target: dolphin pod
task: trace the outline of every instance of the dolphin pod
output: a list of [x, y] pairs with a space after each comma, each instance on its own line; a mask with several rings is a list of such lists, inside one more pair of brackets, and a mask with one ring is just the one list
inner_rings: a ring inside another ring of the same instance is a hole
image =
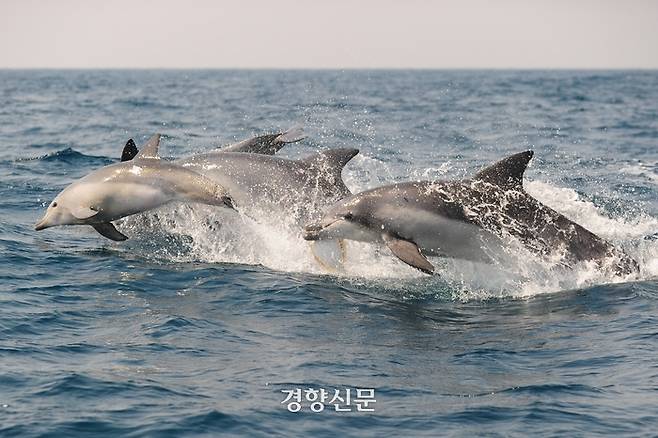
[[342, 169], [359, 151], [355, 149], [329, 149], [296, 161], [273, 155], [284, 146], [305, 138], [300, 127], [288, 131], [258, 136], [208, 152], [170, 161], [161, 160], [158, 155], [160, 136], [156, 134], [139, 151], [132, 139], [125, 145], [120, 162], [98, 169], [67, 187], [50, 204], [44, 217], [34, 228], [39, 230], [58, 225], [90, 225], [103, 236], [116, 241], [128, 239], [110, 222], [124, 217], [153, 209], [173, 201], [194, 202], [231, 208], [253, 217], [269, 211], [285, 215], [304, 228], [303, 238], [310, 241], [336, 241], [343, 250], [342, 239], [385, 244], [398, 259], [427, 274], [432, 274], [435, 268], [426, 257], [446, 257], [489, 263], [505, 255], [511, 238], [541, 257], [559, 257], [563, 265], [570, 266], [579, 261], [594, 261], [601, 267], [608, 266], [619, 276], [640, 272], [637, 262], [621, 250], [532, 197], [523, 189], [523, 175], [534, 152], [528, 151], [509, 156], [479, 172], [470, 179], [451, 181], [420, 181], [392, 184], [352, 195], [341, 178]]

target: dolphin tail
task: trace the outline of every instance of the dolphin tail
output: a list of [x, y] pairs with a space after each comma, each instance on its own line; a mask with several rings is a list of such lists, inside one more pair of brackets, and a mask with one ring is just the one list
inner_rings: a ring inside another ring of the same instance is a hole
[[287, 144], [297, 142], [302, 140], [306, 137], [301, 126], [297, 126], [281, 133], [263, 135], [250, 138], [237, 143], [220, 148], [222, 152], [235, 152], [252, 153], [268, 155], [273, 155]]
[[295, 126], [277, 136], [274, 141], [285, 144], [298, 142], [306, 138], [304, 131], [302, 126]]
[[323, 151], [316, 154], [300, 160], [308, 170], [314, 171], [318, 174], [315, 180], [323, 189], [331, 190], [338, 186], [340, 193], [344, 196], [351, 194], [349, 190], [342, 179], [342, 171], [346, 164], [355, 156], [359, 153], [359, 149], [349, 148], [340, 148]]

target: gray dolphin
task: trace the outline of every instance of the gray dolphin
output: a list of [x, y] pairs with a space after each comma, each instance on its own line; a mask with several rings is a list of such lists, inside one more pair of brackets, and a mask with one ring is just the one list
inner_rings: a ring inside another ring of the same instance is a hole
[[[253, 137], [206, 153], [197, 154], [175, 160], [173, 163], [193, 170], [211, 179], [227, 190], [231, 195], [231, 200], [244, 212], [256, 210], [260, 213], [264, 211], [277, 212], [287, 216], [293, 215], [297, 222], [302, 223], [312, 217], [316, 217], [328, 206], [351, 193], [344, 183], [341, 176], [344, 166], [360, 151], [351, 148], [326, 150], [299, 160], [292, 160], [272, 155], [282, 148], [285, 144], [296, 142], [306, 138], [301, 127], [294, 127], [284, 132]], [[129, 160], [139, 152], [131, 138], [124, 148], [121, 160]], [[275, 220], [281, 219], [279, 214]]]
[[212, 180], [190, 169], [159, 159], [158, 152], [161, 135], [155, 134], [144, 146], [138, 154], [133, 142], [129, 141], [124, 150], [124, 161], [101, 168], [84, 177], [65, 188], [50, 204], [45, 215], [35, 226], [36, 231], [59, 225], [90, 225], [103, 236], [113, 240], [121, 241], [128, 239], [112, 225], [111, 221], [146, 211], [177, 200], [202, 203], [210, 205], [233, 207], [226, 189]]
[[371, 242], [383, 241], [400, 260], [426, 273], [432, 273], [435, 269], [425, 256], [439, 256], [486, 262], [496, 257], [496, 253], [505, 247], [505, 238], [512, 236], [534, 253], [547, 256], [560, 255], [565, 266], [580, 261], [595, 261], [602, 266], [608, 258], [618, 276], [640, 272], [637, 262], [616, 247], [530, 196], [523, 188], [522, 181], [524, 172], [533, 155], [532, 150], [510, 156], [479, 172], [471, 180], [434, 182], [426, 181], [400, 183], [373, 189], [345, 198], [329, 208], [320, 222], [308, 225], [304, 236], [305, 240], [344, 239]]
[[301, 224], [312, 218], [317, 218], [327, 206], [350, 194], [341, 176], [344, 166], [358, 153], [358, 149], [347, 148], [326, 150], [298, 160], [288, 159], [276, 156], [237, 152], [227, 152], [223, 149], [178, 159], [174, 163], [204, 175], [227, 189], [236, 205], [241, 211], [267, 211], [286, 215]]
[[301, 126], [296, 126], [286, 131], [272, 134], [259, 135], [230, 145], [225, 146], [220, 149], [221, 152], [241, 152], [254, 153], [268, 155], [273, 155], [287, 144], [298, 142], [302, 140], [306, 137]]
[[[287, 144], [298, 142], [302, 140], [306, 137], [301, 126], [296, 126], [286, 131], [272, 134], [261, 135], [252, 137], [233, 144], [227, 145], [217, 149], [216, 152], [237, 152], [252, 153], [268, 155], [273, 155]], [[137, 147], [133, 139], [129, 139], [123, 149], [120, 159], [120, 161], [128, 161], [134, 158], [139, 152]]]

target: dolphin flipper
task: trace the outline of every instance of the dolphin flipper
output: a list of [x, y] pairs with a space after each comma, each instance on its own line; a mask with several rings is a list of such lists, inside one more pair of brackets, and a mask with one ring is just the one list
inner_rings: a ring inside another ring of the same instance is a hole
[[112, 223], [106, 222], [107, 223], [92, 224], [92, 227], [99, 233], [103, 236], [109, 239], [116, 241], [124, 241], [129, 238], [123, 234], [116, 229]]
[[427, 274], [433, 274], [435, 268], [420, 251], [418, 247], [414, 242], [397, 238], [388, 234], [384, 234], [383, 237], [384, 241], [394, 255], [407, 264]]
[[221, 152], [234, 152], [253, 153], [267, 155], [273, 155], [287, 144], [300, 141], [306, 137], [301, 127], [294, 127], [282, 133], [273, 134], [269, 134], [253, 137], [221, 148]]

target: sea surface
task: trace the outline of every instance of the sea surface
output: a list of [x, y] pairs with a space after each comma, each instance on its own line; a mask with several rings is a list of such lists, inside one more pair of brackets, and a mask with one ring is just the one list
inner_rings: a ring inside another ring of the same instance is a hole
[[[577, 436], [602, 435], [655, 436], [658, 425], [658, 71], [32, 71], [4, 70], [0, 78], [0, 436], [215, 436], [221, 433], [254, 436], [474, 436]], [[463, 178], [504, 156], [532, 148], [536, 156], [526, 174], [525, 189], [543, 202], [620, 247], [639, 262], [641, 273], [622, 279], [586, 264], [558, 271], [546, 261], [523, 255], [511, 269], [436, 258], [437, 274], [428, 277], [399, 262], [384, 249], [365, 244], [346, 244], [346, 270], [328, 273], [318, 265], [297, 229], [267, 217], [246, 219], [206, 206], [175, 204], [119, 223], [131, 240], [113, 243], [85, 226], [32, 229], [58, 191], [93, 170], [116, 161], [129, 137], [139, 144], [156, 132], [163, 133], [162, 155], [177, 157], [207, 150], [258, 134], [278, 131], [303, 124], [309, 139], [286, 147], [279, 154], [295, 159], [332, 147], [358, 147], [361, 152], [347, 166], [342, 176], [353, 193], [395, 181]], [[310, 410], [309, 389], [344, 396], [349, 388], [353, 399], [341, 413], [329, 402]], [[285, 397], [299, 388], [303, 396], [301, 412], [290, 412]], [[374, 404], [354, 401], [358, 389], [363, 399], [374, 389]], [[208, 228], [209, 218], [222, 226]]]

